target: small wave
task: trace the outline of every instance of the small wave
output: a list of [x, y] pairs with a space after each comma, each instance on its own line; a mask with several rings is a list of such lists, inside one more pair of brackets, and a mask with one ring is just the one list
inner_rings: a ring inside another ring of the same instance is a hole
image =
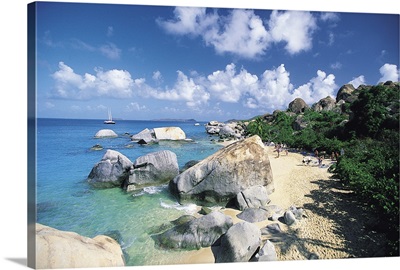
[[132, 246], [136, 239], [135, 237], [131, 237], [133, 238], [126, 239], [126, 243], [125, 241], [121, 241], [120, 245], [122, 250], [128, 249], [128, 248]]
[[163, 186], [151, 186], [150, 187], [146, 187], [142, 190], [146, 193], [149, 194], [156, 194], [162, 192], [164, 188]]
[[180, 211], [184, 211], [188, 214], [194, 214], [197, 210], [197, 205], [195, 204], [188, 204], [182, 205], [177, 202], [175, 203], [170, 204], [163, 202], [160, 198], [160, 203], [161, 207], [168, 209], [176, 209]]
[[143, 189], [132, 194], [133, 197], [136, 197], [141, 196], [147, 194], [151, 195], [154, 194], [158, 194], [162, 192], [167, 186], [165, 185], [161, 185], [163, 186], [154, 186], [144, 187]]

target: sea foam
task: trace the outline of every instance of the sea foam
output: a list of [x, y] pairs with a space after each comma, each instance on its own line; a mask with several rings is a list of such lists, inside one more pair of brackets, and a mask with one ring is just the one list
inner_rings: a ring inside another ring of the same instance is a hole
[[169, 204], [162, 201], [162, 199], [160, 199], [160, 203], [161, 207], [168, 209], [177, 209], [177, 210], [186, 212], [188, 214], [194, 214], [197, 210], [197, 205], [195, 204], [186, 204], [184, 205], [180, 204], [177, 202]]

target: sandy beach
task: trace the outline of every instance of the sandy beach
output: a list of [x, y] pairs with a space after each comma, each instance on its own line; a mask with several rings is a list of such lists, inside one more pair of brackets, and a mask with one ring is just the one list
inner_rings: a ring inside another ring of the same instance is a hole
[[[303, 155], [291, 152], [281, 155], [278, 159], [273, 147], [267, 147], [275, 184], [275, 191], [270, 196], [270, 205], [278, 205], [284, 212], [291, 206], [304, 209], [305, 216], [293, 225], [289, 226], [280, 221], [266, 220], [255, 224], [262, 228], [269, 224], [278, 223], [282, 230], [280, 234], [262, 236], [262, 240], [268, 239], [274, 243], [279, 261], [296, 260], [323, 259], [364, 258], [383, 256], [383, 245], [386, 241], [383, 233], [372, 231], [369, 227], [374, 224], [375, 217], [368, 212], [365, 206], [357, 202], [353, 193], [345, 189], [338, 180], [332, 178], [326, 166], [322, 168], [315, 166], [306, 166], [302, 163]], [[214, 256], [211, 248], [204, 248], [191, 252], [182, 263], [194, 264], [199, 263], [214, 263]], [[243, 221], [235, 216], [240, 212], [234, 209], [221, 209], [225, 214], [230, 215], [235, 223]], [[326, 159], [323, 164], [328, 165], [333, 161]]]

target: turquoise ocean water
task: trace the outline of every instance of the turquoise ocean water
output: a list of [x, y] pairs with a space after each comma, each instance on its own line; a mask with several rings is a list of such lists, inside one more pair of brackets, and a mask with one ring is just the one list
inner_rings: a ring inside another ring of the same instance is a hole
[[[155, 247], [151, 235], [154, 229], [185, 214], [193, 214], [196, 210], [196, 206], [191, 204], [179, 205], [176, 199], [169, 194], [167, 184], [159, 186], [145, 188], [141, 193], [129, 194], [119, 188], [105, 189], [93, 189], [86, 181], [88, 175], [95, 164], [99, 162], [107, 149], [112, 149], [120, 152], [125, 155], [133, 162], [137, 157], [160, 150], [171, 150], [177, 155], [180, 168], [189, 160], [200, 160], [216, 152], [221, 146], [212, 142], [210, 137], [205, 133], [204, 122], [197, 126], [191, 122], [144, 121], [120, 120], [114, 125], [105, 125], [102, 120], [50, 119], [37, 119], [37, 126], [37, 222], [61, 230], [72, 231], [88, 237], [93, 237], [100, 234], [111, 234], [118, 237], [125, 255], [128, 266], [141, 265], [174, 264], [177, 251], [160, 250]], [[135, 134], [146, 128], [164, 127], [175, 126], [181, 127], [192, 142], [163, 142], [153, 145], [142, 146], [130, 141], [129, 134]], [[107, 128], [112, 129], [118, 134], [118, 138], [97, 139], [93, 137], [98, 130]], [[105, 148], [99, 152], [89, 149], [96, 144], [100, 144]]]

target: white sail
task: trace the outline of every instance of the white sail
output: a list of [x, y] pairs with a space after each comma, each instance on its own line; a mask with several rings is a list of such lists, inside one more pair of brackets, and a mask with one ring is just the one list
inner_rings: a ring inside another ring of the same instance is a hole
[[114, 124], [116, 123], [112, 120], [112, 116], [111, 111], [112, 110], [108, 109], [108, 120], [104, 121], [104, 124]]

